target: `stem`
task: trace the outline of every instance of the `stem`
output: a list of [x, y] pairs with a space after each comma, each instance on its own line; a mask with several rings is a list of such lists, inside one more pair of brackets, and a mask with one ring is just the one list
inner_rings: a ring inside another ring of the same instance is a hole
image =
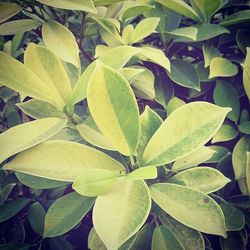
[[131, 165], [131, 168], [134, 170], [136, 167], [136, 163], [135, 163], [133, 155], [129, 156], [129, 157]]

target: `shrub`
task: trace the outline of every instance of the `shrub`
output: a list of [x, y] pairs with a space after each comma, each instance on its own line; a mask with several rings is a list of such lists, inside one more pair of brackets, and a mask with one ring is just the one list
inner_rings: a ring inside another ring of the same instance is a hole
[[197, 0], [115, 1], [106, 0], [64, 1], [39, 0], [35, 1], [0, 1], [0, 30], [2, 50], [0, 54], [0, 93], [2, 108], [2, 124], [0, 138], [1, 152], [0, 157], [1, 165], [0, 218], [2, 239], [0, 249], [106, 249], [110, 250], [133, 249], [246, 249], [248, 244], [250, 175], [249, 168], [250, 126], [249, 115], [250, 81], [249, 27], [250, 11], [246, 2], [239, 3], [225, 0]]

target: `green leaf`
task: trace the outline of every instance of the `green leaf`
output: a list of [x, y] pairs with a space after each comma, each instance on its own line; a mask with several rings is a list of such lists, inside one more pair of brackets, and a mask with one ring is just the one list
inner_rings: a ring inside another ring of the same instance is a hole
[[190, 167], [197, 166], [202, 163], [208, 160], [212, 157], [215, 152], [215, 151], [208, 147], [202, 146], [202, 147], [198, 149], [192, 153], [174, 162], [171, 169], [175, 171], [183, 170]]
[[42, 36], [45, 44], [47, 48], [51, 50], [55, 55], [64, 61], [65, 61], [74, 65], [78, 68], [80, 67], [79, 50], [74, 35], [64, 26], [55, 21], [51, 20], [47, 22], [42, 26]]
[[34, 231], [38, 234], [42, 236], [43, 235], [44, 227], [44, 223], [46, 211], [45, 210], [39, 202], [35, 202], [30, 206], [28, 214], [28, 219]]
[[204, 44], [202, 48], [203, 51], [204, 61], [205, 62], [204, 67], [207, 68], [210, 64], [213, 58], [220, 57], [221, 57], [221, 54], [218, 49], [214, 47], [209, 45], [210, 44]]
[[154, 79], [154, 75], [150, 70], [146, 69], [144, 71], [137, 75], [133, 81], [131, 83], [131, 87], [132, 85], [135, 95], [139, 98], [149, 100], [153, 100], [155, 96]]
[[228, 77], [236, 75], [238, 73], [238, 69], [236, 65], [231, 62], [230, 60], [223, 58], [216, 57], [211, 60], [210, 66], [210, 70], [209, 79], [211, 79], [215, 77]]
[[184, 157], [198, 149], [211, 139], [221, 126], [226, 115], [231, 110], [228, 108], [221, 108], [212, 104], [204, 102], [192, 102], [181, 107], [169, 115], [152, 137], [147, 145], [143, 155], [143, 161], [145, 165], [159, 165], [166, 164]]
[[72, 192], [56, 200], [49, 208], [45, 217], [45, 220], [43, 237], [55, 237], [63, 234], [69, 231], [77, 225], [88, 212], [94, 204], [95, 199], [93, 198], [84, 197], [80, 195], [75, 192]]
[[250, 135], [250, 121], [248, 121], [241, 123], [238, 127], [239, 131], [245, 134], [246, 134]]
[[225, 26], [229, 26], [235, 24], [239, 24], [243, 22], [246, 22], [250, 20], [250, 10], [244, 10], [236, 12], [235, 13], [229, 16], [228, 16], [221, 21], [220, 24], [221, 25]]
[[39, 119], [51, 117], [55, 117], [63, 119], [67, 119], [67, 118], [66, 114], [61, 111], [47, 102], [41, 101], [36, 99], [32, 99], [25, 102], [15, 104], [22, 110], [22, 112], [35, 119]]
[[112, 171], [104, 169], [91, 169], [83, 171], [77, 177], [72, 186], [73, 189], [78, 193], [84, 196], [91, 197], [93, 197], [105, 194], [105, 193], [109, 192], [116, 183], [120, 175], [119, 171], [117, 172]]
[[141, 159], [146, 146], [151, 138], [155, 132], [160, 126], [162, 124], [162, 120], [159, 115], [152, 110], [149, 106], [146, 106], [145, 110], [144, 111], [140, 116], [140, 136], [139, 143], [137, 147], [137, 159], [140, 166], [141, 164]]
[[242, 64], [243, 68], [243, 85], [247, 96], [250, 101], [250, 48], [247, 48], [247, 53], [243, 66]]
[[126, 176], [127, 179], [132, 180], [136, 180], [149, 179], [153, 179], [157, 178], [157, 168], [154, 166], [148, 166], [150, 167], [145, 167], [139, 168], [130, 173]]
[[[212, 143], [228, 141], [233, 139], [237, 137], [238, 133], [238, 132], [235, 128], [230, 125], [225, 124], [221, 126], [221, 127], [217, 132], [213, 138], [211, 142]], [[224, 99], [225, 97], [225, 92], [224, 94]]]
[[4, 3], [0, 3], [0, 23], [1, 23], [7, 20], [18, 13], [22, 10], [22, 7], [14, 3], [8, 3], [2, 2]]
[[207, 194], [215, 192], [220, 189], [224, 187], [225, 185], [231, 181], [231, 180], [227, 178], [221, 173], [217, 170], [213, 168], [207, 167], [196, 167], [198, 168], [194, 168], [183, 171], [177, 174], [173, 177], [169, 179], [169, 183], [179, 184], [199, 191]]
[[31, 188], [36, 189], [48, 189], [60, 187], [65, 186], [70, 183], [66, 182], [60, 181], [57, 181], [38, 177], [26, 174], [20, 172], [16, 172], [15, 174], [18, 180], [23, 184]]
[[169, 60], [165, 55], [160, 49], [158, 49], [151, 47], [140, 47], [141, 51], [139, 51], [139, 58], [144, 61], [150, 61], [159, 65], [166, 69], [169, 73], [170, 71], [170, 64]]
[[212, 234], [220, 235], [224, 237], [226, 236], [225, 219], [222, 211], [218, 204], [211, 198], [207, 195], [202, 193], [199, 191], [189, 188], [178, 185], [166, 183], [162, 183], [158, 184], [154, 184], [150, 186], [151, 195], [153, 199], [163, 210], [169, 214], [174, 218], [185, 225], [205, 233]]
[[175, 59], [171, 60], [171, 72], [168, 76], [172, 79], [171, 80], [180, 85], [186, 87], [200, 91], [200, 82], [198, 73], [195, 68], [192, 64], [183, 60], [178, 59]]
[[167, 106], [167, 112], [168, 116], [174, 111], [179, 108], [186, 104], [182, 99], [175, 97], [173, 97], [169, 102]]
[[[109, 66], [117, 70], [120, 70], [133, 56], [137, 54], [141, 51], [139, 48], [128, 46], [121, 46], [111, 49], [106, 53], [104, 55], [100, 56], [99, 60]], [[74, 88], [73, 92], [69, 101], [69, 105], [72, 105], [86, 98], [86, 92], [88, 84], [88, 83], [93, 72], [94, 71], [96, 62], [93, 62], [87, 67], [76, 84]], [[117, 56], [119, 53], [119, 57]]]
[[145, 72], [146, 68], [138, 67], [125, 67], [121, 69], [120, 72], [130, 83], [136, 79], [137, 79], [138, 76], [144, 72]]
[[24, 64], [30, 69], [50, 88], [58, 107], [62, 110], [67, 100], [70, 96], [72, 91], [70, 82], [66, 72], [61, 61], [49, 50], [42, 46], [33, 43], [29, 43], [29, 44], [25, 51], [24, 58]]
[[100, 33], [103, 40], [107, 45], [111, 47], [115, 47], [123, 44], [124, 43], [119, 33], [118, 32], [116, 25], [109, 19], [107, 18], [96, 18], [92, 17], [93, 20], [98, 24], [99, 30]]
[[127, 80], [118, 72], [107, 66], [98, 62], [89, 82], [87, 92], [87, 99], [90, 112], [95, 122], [102, 133], [118, 151], [125, 155], [133, 155], [137, 146], [139, 138], [139, 112], [135, 97], [131, 88]]
[[196, 41], [198, 32], [198, 29], [194, 27], [183, 27], [185, 28], [180, 28], [170, 31], [172, 32], [167, 32], [167, 33], [175, 36], [180, 37], [191, 39], [191, 40]]
[[219, 0], [191, 0], [191, 3], [193, 7], [197, 12], [201, 14], [200, 16], [202, 17], [205, 22], [207, 22], [212, 15], [215, 14], [216, 11], [220, 9], [221, 5], [221, 1]]
[[150, 10], [154, 9], [154, 7], [150, 5], [144, 4], [139, 4], [137, 3], [136, 5], [129, 7], [124, 10], [121, 15], [122, 19], [124, 20], [138, 16], [141, 14], [142, 14]]
[[184, 248], [186, 250], [193, 250], [197, 249], [204, 250], [205, 248], [204, 240], [202, 234], [198, 231], [186, 226], [172, 218], [173, 217], [168, 216], [164, 215], [166, 216], [160, 216], [159, 218], [163, 225], [171, 231], [176, 238]]
[[115, 150], [114, 148], [104, 136], [98, 128], [93, 119], [90, 115], [87, 119], [85, 119], [83, 123], [79, 124], [76, 126], [77, 130], [84, 139], [85, 140], [91, 144], [92, 144], [98, 147], [109, 150]]
[[20, 93], [24, 96], [28, 96], [51, 103], [53, 105], [55, 105], [55, 101], [54, 98], [53, 93], [49, 87], [43, 82], [27, 67], [23, 64], [17, 60], [6, 54], [0, 51], [0, 83]]
[[172, 10], [196, 21], [200, 21], [200, 18], [197, 13], [196, 13], [192, 7], [182, 0], [156, 0], [156, 2], [157, 2], [168, 8]]
[[160, 225], [156, 227], [154, 231], [152, 243], [152, 250], [160, 250], [158, 249], [165, 250], [184, 250], [184, 248], [172, 232], [162, 225]]
[[247, 109], [243, 109], [241, 112], [240, 117], [240, 125], [242, 123], [250, 120], [249, 114]]
[[226, 227], [228, 231], [237, 231], [242, 229], [245, 225], [245, 221], [244, 214], [238, 209], [231, 204], [227, 202], [223, 202], [219, 204], [224, 214], [225, 219]]
[[38, 27], [42, 25], [43, 24], [39, 21], [31, 19], [19, 19], [21, 20], [17, 20], [6, 22], [0, 25], [0, 35], [14, 35], [21, 32], [24, 33], [24, 32], [29, 31]]
[[97, 198], [94, 206], [93, 215], [93, 221], [96, 232], [109, 250], [115, 250], [137, 232], [147, 219], [151, 206], [151, 200], [149, 190], [146, 184], [143, 180], [132, 181], [124, 179], [119, 182], [111, 192]]
[[239, 118], [240, 110], [240, 104], [238, 94], [236, 90], [232, 86], [225, 82], [221, 81], [217, 81], [213, 96], [216, 104], [223, 107], [231, 107], [232, 109], [232, 111], [228, 113], [227, 117], [231, 120], [235, 122], [237, 122]]
[[[13, 160], [4, 166], [5, 169], [16, 171], [40, 177], [57, 180], [73, 182], [76, 178], [83, 170], [100, 168], [115, 171], [119, 171], [124, 170], [124, 167], [117, 161], [102, 152], [90, 147], [78, 143], [67, 141], [55, 141], [43, 142], [39, 145], [21, 153]], [[34, 166], [33, 162], [37, 162]]]
[[248, 193], [250, 193], [250, 152], [247, 152], [246, 155], [247, 159], [246, 166], [246, 181], [247, 185]]
[[94, 226], [89, 233], [88, 238], [88, 249], [93, 250], [107, 250], [107, 249], [104, 244], [101, 240], [99, 236], [97, 234], [94, 228]]
[[239, 232], [228, 232], [228, 237], [226, 239], [222, 238], [220, 238], [220, 243], [221, 249], [230, 250], [238, 249], [239, 250], [244, 250], [246, 249], [246, 245], [245, 245], [243, 240]]
[[6, 131], [0, 135], [0, 145], [5, 145], [1, 150], [0, 158], [0, 162], [15, 154], [32, 147], [46, 140], [55, 134], [63, 128], [64, 128], [66, 124], [66, 120], [64, 120], [57, 118], [46, 118], [38, 120], [29, 122], [10, 128]]
[[139, 22], [136, 26], [131, 36], [131, 40], [130, 40], [132, 44], [135, 43], [136, 43], [153, 33], [157, 27], [160, 20], [160, 18], [150, 17], [151, 18], [146, 18]]
[[4, 187], [0, 189], [0, 205], [2, 205], [8, 197], [12, 191], [16, 184], [17, 183], [11, 183], [4, 186]]
[[57, 8], [72, 10], [76, 10], [85, 11], [93, 13], [96, 13], [97, 11], [94, 5], [94, 4], [93, 0], [56, 0], [58, 1], [50, 0], [36, 0], [39, 2], [46, 5]]
[[8, 201], [4, 203], [0, 206], [0, 223], [1, 223], [13, 217], [14, 216], [26, 206], [30, 201], [29, 199], [23, 198], [16, 198], [18, 199]]

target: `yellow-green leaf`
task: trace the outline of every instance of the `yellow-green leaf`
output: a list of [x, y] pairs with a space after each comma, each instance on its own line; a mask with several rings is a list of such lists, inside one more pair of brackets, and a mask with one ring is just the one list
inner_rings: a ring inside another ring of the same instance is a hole
[[149, 179], [153, 179], [157, 178], [157, 168], [154, 166], [148, 166], [150, 167], [145, 167], [139, 168], [128, 174], [126, 178], [132, 180], [136, 180]]
[[98, 62], [89, 82], [87, 92], [87, 99], [91, 115], [99, 129], [112, 145], [120, 152], [125, 155], [133, 155], [137, 146], [139, 138], [139, 112], [135, 97], [131, 88], [128, 82], [120, 73], [105, 65], [99, 62]]
[[213, 138], [211, 142], [212, 143], [228, 141], [233, 139], [238, 136], [238, 131], [233, 127], [230, 125], [225, 124], [221, 126], [221, 127], [217, 132]]
[[96, 232], [109, 250], [116, 250], [139, 230], [146, 220], [148, 216], [151, 206], [151, 200], [149, 190], [146, 184], [143, 180], [131, 181], [132, 180], [123, 179], [113, 188], [111, 192], [97, 198], [94, 206], [93, 215], [93, 222]]
[[14, 3], [8, 3], [2, 2], [4, 3], [0, 3], [0, 23], [4, 22], [5, 21], [15, 15], [22, 10], [22, 7]]
[[219, 205], [211, 198], [207, 195], [199, 191], [186, 187], [174, 184], [166, 183], [161, 183], [157, 184], [154, 184], [150, 186], [151, 195], [154, 201], [166, 212], [178, 221], [182, 223], [187, 226], [205, 233], [219, 235], [226, 237], [226, 232], [225, 219], [222, 211]]
[[133, 31], [133, 32], [131, 36], [131, 43], [136, 43], [148, 36], [155, 31], [156, 28], [160, 20], [160, 18], [152, 17], [144, 19], [143, 20], [139, 22]]
[[0, 35], [13, 35], [22, 32], [22, 33], [36, 28], [41, 25], [43, 24], [39, 21], [31, 19], [19, 19], [21, 20], [17, 20], [6, 22], [0, 25]]
[[31, 42], [25, 50], [24, 59], [24, 64], [29, 68], [50, 88], [53, 93], [55, 100], [57, 104], [58, 108], [63, 109], [65, 103], [71, 94], [71, 87], [69, 79], [61, 61], [49, 50], [43, 46], [37, 45]]
[[116, 183], [120, 174], [119, 170], [116, 172], [104, 169], [88, 169], [90, 170], [85, 170], [81, 172], [81, 174], [77, 177], [72, 186], [73, 189], [78, 193], [84, 196], [91, 197], [100, 196], [98, 195], [103, 195], [111, 190], [112, 188]]
[[21, 153], [13, 160], [4, 166], [5, 169], [21, 172], [40, 177], [57, 180], [74, 182], [76, 178], [83, 170], [100, 168], [115, 171], [119, 171], [124, 170], [124, 167], [117, 161], [102, 152], [90, 147], [78, 143], [67, 141], [54, 140], [42, 143], [32, 148]]
[[54, 0], [36, 0], [39, 2], [46, 5], [57, 8], [72, 10], [76, 10], [85, 11], [93, 13], [96, 13], [97, 11], [94, 5], [94, 4], [93, 0]]
[[246, 179], [248, 191], [250, 194], [250, 152], [247, 152], [246, 155], [247, 159], [246, 166]]
[[0, 163], [11, 156], [24, 150], [32, 147], [46, 140], [58, 132], [66, 126], [66, 121], [58, 118], [45, 118], [39, 120], [28, 122], [11, 128], [6, 131], [0, 135], [0, 146], [1, 144]]
[[54, 98], [53, 93], [50, 88], [27, 67], [23, 64], [17, 60], [6, 54], [0, 51], [0, 83], [20, 93], [25, 96], [28, 96], [51, 103], [53, 105], [55, 105], [55, 101]]
[[222, 124], [227, 114], [231, 109], [229, 108], [222, 108], [210, 103], [204, 102], [192, 102], [179, 108], [169, 115], [152, 137], [147, 145], [143, 154], [143, 161], [144, 165], [160, 165], [172, 162], [186, 156], [201, 147], [213, 137]]
[[64, 61], [65, 61], [74, 65], [79, 68], [80, 67], [79, 60], [79, 50], [74, 35], [64, 26], [55, 21], [52, 21], [52, 20], [45, 23], [42, 28], [42, 36], [46, 46], [48, 48], [58, 57]]
[[89, 143], [101, 148], [109, 150], [115, 150], [114, 148], [104, 136], [98, 128], [93, 119], [90, 115], [83, 123], [77, 125], [76, 127], [81, 136]]
[[250, 49], [248, 46], [247, 50], [247, 54], [243, 65], [243, 85], [248, 98], [250, 101]]
[[183, 171], [177, 174], [173, 177], [169, 179], [169, 183], [174, 183], [189, 187], [191, 188], [207, 194], [212, 193], [222, 188], [228, 183], [232, 180], [225, 177], [222, 173], [217, 170], [213, 168], [207, 167], [196, 167], [198, 168], [194, 168]]

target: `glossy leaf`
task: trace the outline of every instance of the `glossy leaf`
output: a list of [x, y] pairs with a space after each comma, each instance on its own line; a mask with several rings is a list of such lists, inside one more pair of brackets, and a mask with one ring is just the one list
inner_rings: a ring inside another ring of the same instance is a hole
[[147, 105], [144, 111], [140, 116], [140, 128], [141, 126], [140, 132], [141, 130], [140, 136], [139, 143], [137, 147], [137, 157], [139, 165], [141, 164], [141, 159], [146, 146], [153, 135], [160, 126], [162, 123], [162, 119], [149, 107]]
[[175, 60], [171, 60], [171, 72], [169, 75], [172, 81], [182, 86], [194, 89], [198, 91], [200, 91], [200, 82], [198, 73], [191, 63], [187, 62], [183, 60], [177, 59], [173, 59]]
[[170, 9], [183, 15], [196, 21], [199, 21], [200, 19], [197, 13], [193, 10], [191, 6], [186, 3], [185, 1], [181, 0], [157, 0], [155, 1]]
[[222, 125], [220, 129], [218, 131], [213, 138], [211, 142], [213, 143], [220, 142], [228, 141], [234, 139], [236, 136], [237, 138], [238, 132], [235, 128], [230, 125], [224, 124], [226, 125]]
[[57, 8], [73, 10], [78, 10], [85, 11], [93, 13], [95, 13], [97, 12], [95, 7], [94, 4], [93, 0], [61, 0], [57, 1], [51, 0], [36, 0], [39, 2], [46, 5]]
[[23, 198], [16, 198], [18, 199], [8, 201], [1, 205], [0, 208], [0, 223], [1, 223], [13, 217], [14, 216], [26, 206], [30, 201], [29, 199]]
[[35, 119], [39, 119], [51, 117], [55, 117], [63, 119], [67, 119], [67, 118], [66, 114], [61, 111], [47, 102], [35, 99], [32, 99], [25, 102], [20, 103], [16, 104], [22, 111], [23, 112], [29, 116]]
[[38, 234], [42, 236], [43, 235], [44, 225], [44, 221], [46, 212], [45, 210], [39, 202], [35, 202], [30, 206], [28, 214], [28, 219], [34, 231]]
[[53, 93], [49, 87], [43, 82], [27, 67], [23, 64], [17, 60], [2, 52], [0, 52], [0, 83], [20, 93], [24, 96], [28, 96], [51, 103], [53, 105], [55, 105], [54, 100]]
[[90, 115], [87, 119], [85, 119], [83, 123], [77, 125], [76, 127], [81, 136], [89, 143], [101, 148], [109, 150], [115, 150], [114, 148], [104, 136], [98, 128], [93, 119]]
[[223, 19], [220, 23], [220, 25], [227, 26], [235, 24], [240, 24], [238, 23], [246, 22], [250, 20], [250, 10], [243, 10], [241, 11], [235, 12], [235, 13]]
[[168, 34], [174, 35], [174, 36], [186, 38], [190, 39], [194, 41], [196, 41], [198, 32], [198, 29], [194, 27], [182, 27], [184, 28], [180, 28], [170, 31], [172, 32], [168, 32]]
[[243, 85], [247, 96], [250, 101], [250, 48], [247, 48], [247, 53], [243, 66]]
[[[108, 249], [112, 250], [116, 249], [137, 232], [147, 219], [151, 206], [151, 200], [149, 190], [145, 182], [141, 180], [135, 181], [125, 180], [121, 180], [112, 191], [105, 195], [98, 197], [94, 206], [93, 215], [93, 221], [95, 229], [97, 233]], [[133, 215], [131, 218], [131, 213]]]
[[192, 153], [174, 162], [174, 163], [172, 166], [172, 170], [176, 171], [183, 170], [190, 167], [197, 166], [202, 163], [208, 160], [212, 157], [215, 152], [215, 151], [211, 149], [208, 147], [203, 146]]
[[4, 3], [4, 2], [0, 4], [0, 23], [1, 23], [7, 20], [18, 13], [22, 10], [22, 7], [14, 3]]
[[231, 180], [227, 178], [221, 173], [217, 170], [213, 168], [207, 167], [196, 167], [198, 168], [194, 168], [186, 170], [176, 174], [175, 176], [169, 179], [169, 182], [179, 184], [199, 191], [208, 194], [208, 193], [212, 193], [224, 187], [227, 183], [231, 181]]
[[[143, 154], [143, 161], [145, 165], [162, 165], [177, 160], [190, 154], [202, 146], [211, 139], [221, 126], [226, 115], [231, 110], [228, 108], [221, 108], [212, 104], [204, 102], [194, 102], [185, 105], [173, 112], [162, 124], [150, 140]], [[194, 117], [191, 120], [190, 117]]]
[[48, 139], [59, 131], [66, 126], [66, 121], [58, 118], [45, 118], [39, 120], [28, 122], [11, 128], [6, 131], [0, 135], [0, 145], [4, 145], [1, 150], [0, 158], [0, 162], [15, 154], [32, 147]]
[[172, 233], [172, 232], [165, 227], [161, 225], [160, 225], [156, 227], [154, 231], [152, 243], [152, 250], [159, 250], [157, 249], [166, 250], [184, 250], [184, 248], [178, 240]]
[[250, 135], [250, 121], [248, 121], [241, 123], [238, 127], [239, 131], [245, 134], [246, 134]]
[[[45, 142], [22, 153], [9, 163], [5, 165], [5, 169], [12, 170], [36, 176], [50, 179], [73, 182], [82, 170], [100, 168], [118, 172], [124, 169], [120, 163], [107, 155], [95, 149], [75, 142], [55, 140], [56, 141], [51, 141]], [[34, 166], [33, 162], [37, 162]]]
[[64, 26], [55, 21], [52, 21], [52, 20], [45, 23], [42, 28], [42, 36], [45, 44], [47, 48], [51, 50], [55, 55], [64, 61], [65, 61], [74, 65], [79, 68], [80, 67], [79, 62], [79, 50], [74, 35]]
[[205, 61], [204, 66], [205, 68], [209, 66], [213, 58], [220, 57], [221, 57], [221, 55], [218, 49], [214, 47], [207, 44], [204, 44], [202, 48], [204, 57], [204, 63]]
[[48, 189], [60, 187], [65, 186], [70, 183], [66, 182], [60, 181], [57, 181], [38, 177], [26, 174], [20, 172], [16, 172], [15, 174], [18, 180], [24, 185], [34, 189]]
[[182, 106], [186, 104], [182, 99], [175, 97], [173, 97], [169, 102], [167, 106], [167, 112], [168, 116], [174, 111]]
[[86, 170], [81, 172], [77, 177], [72, 186], [73, 189], [78, 193], [84, 196], [91, 197], [100, 196], [98, 195], [103, 195], [111, 190], [116, 183], [120, 174], [119, 172], [116, 172], [104, 169], [89, 169], [91, 170]]
[[56, 200], [49, 208], [45, 217], [44, 233], [43, 234], [44, 237], [55, 237], [63, 234], [67, 232], [77, 225], [92, 207], [94, 203], [94, 198], [90, 198], [84, 197], [80, 195], [75, 192], [72, 192]]
[[[99, 58], [100, 61], [113, 68], [117, 70], [120, 70], [130, 59], [141, 51], [139, 48], [137, 48], [129, 46], [120, 46], [110, 50]], [[69, 103], [70, 104], [72, 105], [86, 98], [86, 92], [89, 80], [95, 68], [95, 63], [97, 62], [92, 62], [94, 63], [90, 64], [80, 77], [75, 86], [71, 97]], [[119, 54], [119, 57], [116, 55]]]
[[22, 19], [18, 20], [15, 20], [7, 22], [4, 23], [0, 25], [0, 35], [13, 35], [22, 32], [22, 33], [28, 31], [33, 30], [31, 29], [36, 29], [37, 27], [42, 25], [43, 24], [39, 21], [31, 19]]
[[246, 155], [247, 159], [246, 164], [246, 181], [248, 192], [249, 194], [250, 192], [250, 152], [247, 152]]
[[170, 71], [170, 64], [169, 60], [161, 50], [151, 47], [142, 47], [140, 52], [139, 53], [140, 56], [139, 57], [144, 61], [150, 61], [159, 65], [166, 69], [169, 73]]
[[25, 51], [24, 58], [24, 64], [30, 69], [50, 88], [58, 107], [63, 110], [65, 103], [71, 94], [71, 87], [69, 79], [61, 61], [49, 50], [42, 46], [33, 43], [29, 43], [29, 44]]
[[208, 196], [204, 194], [199, 191], [178, 185], [165, 183], [158, 184], [154, 184], [150, 186], [151, 195], [154, 201], [165, 211], [177, 220], [187, 226], [198, 230], [205, 233], [226, 236], [225, 219], [222, 211], [218, 204], [214, 200]]
[[240, 108], [239, 98], [237, 92], [232, 86], [227, 83], [221, 81], [217, 81], [216, 86], [214, 92], [214, 100], [217, 105], [224, 107], [231, 107], [232, 109], [232, 111], [228, 113], [227, 117], [231, 120], [235, 122], [237, 122], [239, 118]]
[[123, 11], [121, 16], [123, 20], [124, 20], [135, 17], [148, 11], [154, 8], [153, 6], [146, 4], [135, 4], [137, 5], [132, 5], [132, 6], [127, 8]]
[[153, 166], [148, 166], [150, 167], [145, 167], [139, 168], [135, 170], [128, 174], [126, 178], [130, 180], [136, 180], [149, 179], [153, 179], [157, 178], [157, 168]]
[[180, 243], [184, 248], [186, 250], [192, 250], [199, 249], [203, 250], [205, 249], [203, 235], [198, 231], [186, 226], [169, 216], [160, 216], [159, 218], [163, 225], [171, 231], [175, 236]]
[[148, 36], [155, 31], [156, 28], [160, 20], [161, 19], [157, 18], [151, 17], [153, 18], [148, 18], [144, 19], [137, 24], [132, 34], [131, 39], [131, 43], [136, 43]]
[[238, 73], [238, 69], [237, 66], [227, 59], [223, 58], [220, 58], [216, 57], [211, 60], [210, 66], [210, 70], [209, 79], [211, 79], [215, 77], [228, 77], [236, 75]]
[[118, 72], [109, 67], [108, 67], [101, 63], [98, 63], [88, 85], [87, 94], [87, 99], [90, 112], [95, 122], [102, 133], [118, 151], [125, 155], [131, 155], [134, 153], [138, 143], [139, 137], [139, 112], [135, 97], [129, 84], [125, 78]]
[[0, 205], [2, 205], [11, 193], [16, 184], [17, 183], [10, 183], [6, 185], [0, 189]]

